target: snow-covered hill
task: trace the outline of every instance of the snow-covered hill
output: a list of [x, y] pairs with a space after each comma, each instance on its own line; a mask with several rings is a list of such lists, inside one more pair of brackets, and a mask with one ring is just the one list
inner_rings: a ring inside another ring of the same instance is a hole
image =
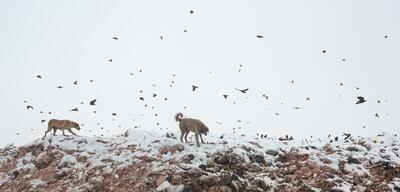
[[257, 136], [237, 135], [205, 136], [206, 143], [198, 147], [193, 143], [182, 144], [177, 133], [161, 134], [145, 130], [133, 129], [114, 137], [98, 137], [48, 136], [44, 140], [38, 139], [27, 145], [19, 147], [10, 145], [0, 150], [0, 191], [219, 191], [223, 192], [254, 191], [400, 191], [399, 143], [400, 139], [394, 135], [384, 134], [369, 138], [350, 138], [339, 137], [337, 141], [332, 137], [307, 141], [283, 141], [273, 138], [261, 138]]

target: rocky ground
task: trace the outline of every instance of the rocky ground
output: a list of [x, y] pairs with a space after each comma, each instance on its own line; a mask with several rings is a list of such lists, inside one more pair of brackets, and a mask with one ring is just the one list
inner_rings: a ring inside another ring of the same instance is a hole
[[400, 191], [399, 140], [395, 135], [383, 134], [369, 138], [340, 137], [336, 140], [328, 137], [322, 140], [302, 141], [293, 140], [283, 141], [273, 138], [260, 138], [255, 136], [237, 135], [208, 136], [204, 139], [209, 142], [198, 147], [192, 142], [188, 144], [181, 144], [174, 133], [161, 134], [149, 131], [134, 129], [114, 137], [78, 137], [50, 136], [20, 147], [9, 145], [0, 150], [0, 191], [141, 191], [171, 191], [180, 192], [187, 191], [228, 192], [251, 191], [325, 191], [335, 192], [344, 191]]

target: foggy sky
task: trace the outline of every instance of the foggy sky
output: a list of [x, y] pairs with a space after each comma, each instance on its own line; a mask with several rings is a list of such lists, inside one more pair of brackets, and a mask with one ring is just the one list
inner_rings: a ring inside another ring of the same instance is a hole
[[[90, 136], [103, 134], [107, 136], [120, 133], [136, 126], [146, 129], [178, 132], [178, 127], [173, 118], [176, 112], [181, 112], [187, 116], [201, 119], [210, 129], [211, 134], [221, 134], [231, 132], [241, 126], [237, 134], [250, 134], [263, 133], [275, 138], [288, 134], [297, 139], [316, 137], [325, 137], [329, 134], [337, 135], [347, 132], [357, 135], [371, 136], [381, 132], [399, 133], [400, 113], [399, 105], [400, 23], [399, 1], [374, 1], [370, 0], [348, 1], [231, 1], [26, 1], [0, 1], [0, 108], [1, 123], [0, 146], [10, 143], [24, 144], [43, 136], [48, 124], [40, 122], [51, 118], [75, 120], [84, 125], [78, 134]], [[356, 96], [364, 96], [368, 102], [355, 106]], [[234, 89], [250, 88], [245, 95]], [[97, 98], [97, 106], [90, 106], [89, 101]], [[68, 111], [76, 107], [80, 108], [78, 112]], [[35, 109], [27, 110], [26, 105], [32, 105]], [[192, 85], [200, 86], [192, 93]], [[228, 99], [223, 98], [223, 94], [229, 95]], [[259, 34], [266, 38], [255, 38]], [[264, 99], [263, 94], [268, 95], [268, 100]], [[60, 84], [65, 88], [56, 89]], [[40, 80], [35, 75], [43, 75]], [[72, 84], [77, 79], [78, 85]]]

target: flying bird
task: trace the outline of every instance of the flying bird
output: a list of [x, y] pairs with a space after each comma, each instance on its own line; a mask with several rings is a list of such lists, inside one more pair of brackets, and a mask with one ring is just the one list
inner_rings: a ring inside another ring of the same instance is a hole
[[323, 49], [322, 53], [326, 53], [328, 51], [324, 50]]
[[[344, 137], [345, 136], [344, 140], [346, 140], [351, 137], [351, 134], [349, 133], [343, 133]], [[335, 140], [336, 140], [336, 139], [335, 138]]]
[[356, 103], [357, 104], [361, 104], [367, 101], [366, 99], [365, 101], [365, 98], [361, 96], [358, 96], [357, 99], [358, 99]]
[[293, 107], [293, 109], [301, 109], [301, 107]]
[[308, 101], [310, 101], [310, 98], [308, 97], [305, 99]]
[[33, 107], [29, 105], [27, 107], [28, 111], [29, 109], [33, 109]]
[[79, 111], [78, 108], [74, 108], [74, 109], [69, 110], [72, 111], [77, 111], [75, 112]]
[[78, 83], [77, 79], [76, 82], [75, 80], [73, 84], [77, 85]]
[[112, 59], [107, 60], [110, 62], [111, 62], [114, 60]]
[[154, 93], [153, 92], [153, 97], [156, 97], [158, 95]]
[[118, 114], [116, 113], [112, 113], [112, 116], [116, 116]]
[[250, 88], [242, 89], [243, 90], [235, 88], [237, 90], [245, 94], [246, 94], [246, 93], [249, 89]]
[[341, 82], [340, 85], [341, 86], [345, 85]]
[[190, 10], [190, 14], [194, 14], [194, 11], [192, 10]]
[[387, 34], [386, 36], [385, 34], [384, 38], [388, 38]]
[[228, 97], [228, 95], [223, 95], [223, 96], [226, 100]]
[[112, 39], [117, 40], [118, 40], [120, 39], [114, 36]]
[[55, 88], [61, 89], [64, 87], [62, 86], [58, 86]]
[[159, 36], [160, 40], [163, 40], [163, 36]]
[[42, 123], [46, 122], [46, 120], [41, 120], [41, 124]]
[[200, 88], [198, 86], [194, 85], [192, 85], [192, 91], [194, 91], [198, 88]]
[[40, 75], [35, 76], [40, 79], [43, 77]]
[[143, 101], [144, 101], [144, 98], [142, 97], [138, 98]]
[[264, 38], [264, 36], [260, 35], [255, 36], [258, 38]]
[[375, 113], [375, 117], [379, 118], [379, 114], [377, 113]]
[[188, 31], [185, 29], [184, 32], [185, 33]]
[[90, 100], [90, 105], [95, 105], [95, 102], [98, 100], [96, 99], [91, 101]]

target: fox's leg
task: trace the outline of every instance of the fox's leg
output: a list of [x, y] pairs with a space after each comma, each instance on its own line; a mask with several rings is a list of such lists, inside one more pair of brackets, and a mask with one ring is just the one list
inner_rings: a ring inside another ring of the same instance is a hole
[[55, 137], [57, 129], [55, 128], [53, 128], [53, 134]]
[[78, 135], [76, 134], [70, 129], [68, 129], [69, 132], [76, 136]]
[[65, 137], [66, 136], [64, 130], [65, 129], [62, 129], [62, 133]]

